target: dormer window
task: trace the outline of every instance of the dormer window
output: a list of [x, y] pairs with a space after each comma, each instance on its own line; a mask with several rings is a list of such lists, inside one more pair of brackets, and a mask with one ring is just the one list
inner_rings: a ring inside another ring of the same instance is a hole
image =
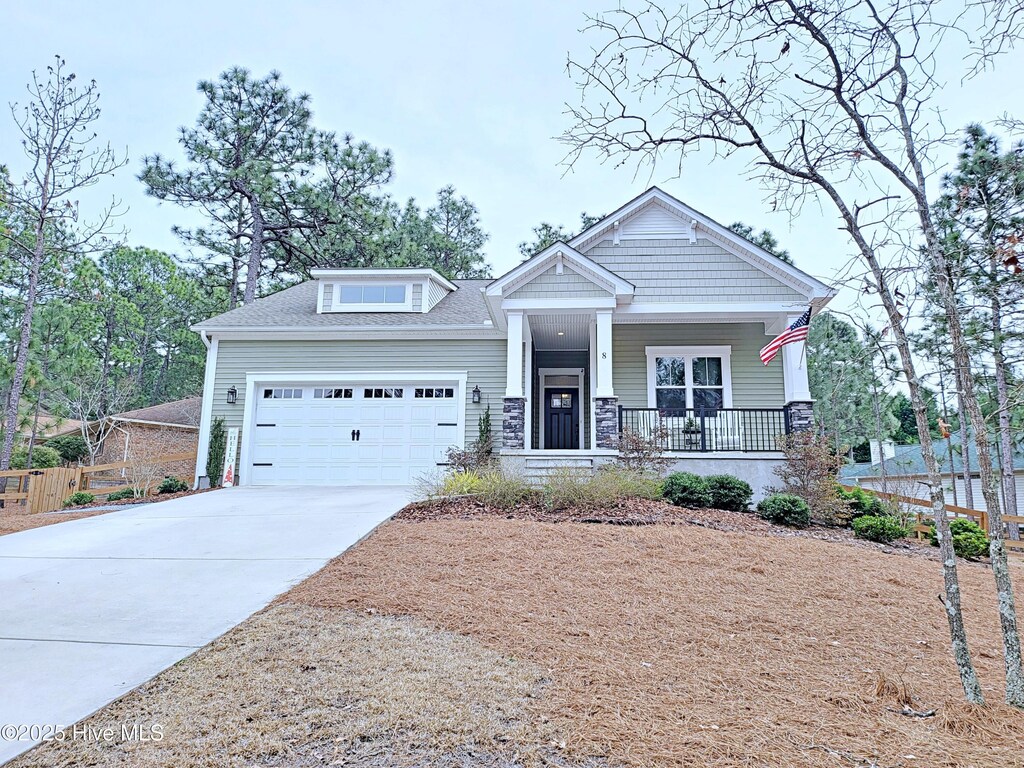
[[363, 285], [342, 285], [338, 286], [340, 290], [339, 303], [347, 305], [357, 304], [386, 305], [405, 305], [408, 286], [403, 284], [399, 285], [367, 284]]
[[311, 274], [317, 281], [317, 313], [427, 313], [450, 293], [459, 288], [432, 269], [426, 268], [408, 268], [368, 269], [312, 269]]

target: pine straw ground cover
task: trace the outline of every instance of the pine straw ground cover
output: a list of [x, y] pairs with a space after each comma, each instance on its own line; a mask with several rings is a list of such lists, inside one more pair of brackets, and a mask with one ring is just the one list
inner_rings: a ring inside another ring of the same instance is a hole
[[502, 768], [530, 765], [564, 766], [553, 724], [535, 716], [528, 704], [543, 686], [542, 668], [487, 649], [474, 639], [426, 626], [414, 619], [288, 603], [268, 608], [187, 659], [85, 720], [92, 733], [109, 726], [119, 735], [123, 724], [138, 725], [144, 733], [159, 723], [164, 737], [158, 741], [84, 740], [46, 743], [6, 765], [10, 768], [69, 768], [87, 765], [130, 768], [306, 768], [312, 766]]
[[[990, 704], [985, 710], [962, 706], [938, 594], [941, 578], [935, 562], [801, 537], [764, 537], [683, 525], [616, 526], [496, 520], [391, 522], [284, 597], [284, 603], [408, 615], [477, 640], [492, 650], [542, 667], [551, 681], [533, 707], [537, 717], [550, 718], [564, 736], [568, 757], [594, 756], [631, 766], [1024, 766], [1024, 715], [999, 703], [1002, 674], [999, 633], [991, 575], [983, 566], [965, 564], [961, 569], [971, 644]], [[904, 702], [916, 711], [938, 710], [933, 718], [900, 715]]]

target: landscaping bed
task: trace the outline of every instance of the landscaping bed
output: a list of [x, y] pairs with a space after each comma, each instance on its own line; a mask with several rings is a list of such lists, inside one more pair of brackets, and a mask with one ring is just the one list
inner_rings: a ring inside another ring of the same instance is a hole
[[615, 504], [597, 509], [549, 509], [539, 499], [512, 509], [490, 505], [473, 495], [412, 503], [397, 513], [393, 520], [410, 522], [440, 520], [490, 520], [499, 519], [557, 523], [564, 522], [599, 523], [626, 525], [676, 524], [696, 525], [721, 531], [745, 533], [766, 536], [809, 538], [840, 543], [864, 548], [937, 559], [938, 551], [927, 544], [910, 538], [885, 545], [857, 538], [850, 529], [813, 525], [801, 529], [772, 524], [753, 513], [711, 509], [691, 509], [678, 507], [661, 500], [635, 499], [618, 500]]

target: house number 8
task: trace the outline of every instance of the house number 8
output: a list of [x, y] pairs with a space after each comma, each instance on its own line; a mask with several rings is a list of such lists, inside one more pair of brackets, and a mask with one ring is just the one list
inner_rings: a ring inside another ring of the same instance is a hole
[[607, 359], [607, 352], [602, 352], [601, 355], [602, 359]]

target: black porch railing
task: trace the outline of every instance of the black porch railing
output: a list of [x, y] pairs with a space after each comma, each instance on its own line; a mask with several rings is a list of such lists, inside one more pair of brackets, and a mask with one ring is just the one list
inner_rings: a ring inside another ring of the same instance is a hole
[[717, 452], [732, 451], [749, 452], [781, 450], [779, 438], [789, 432], [788, 412], [785, 408], [769, 409], [722, 408], [716, 409], [680, 409], [634, 408], [619, 406], [619, 433], [626, 429], [642, 436], [661, 434], [667, 451], [694, 452]]

